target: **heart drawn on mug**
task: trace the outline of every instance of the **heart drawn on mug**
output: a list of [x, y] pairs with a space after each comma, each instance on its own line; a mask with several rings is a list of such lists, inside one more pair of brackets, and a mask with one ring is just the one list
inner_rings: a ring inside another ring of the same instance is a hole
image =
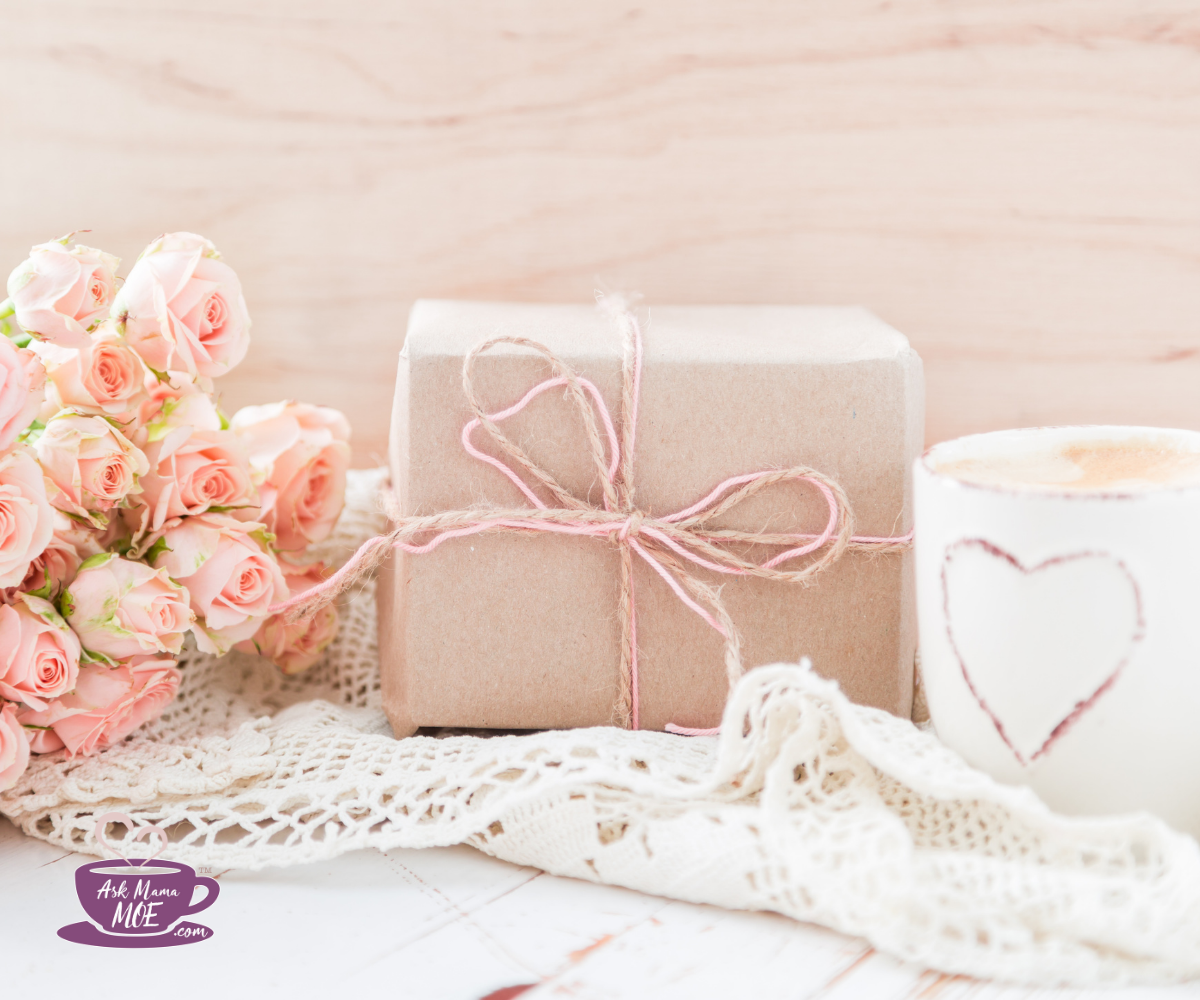
[[1103, 552], [1079, 552], [1055, 556], [1030, 567], [985, 539], [964, 539], [947, 547], [942, 568], [942, 585], [948, 636], [968, 687], [1006, 745], [1024, 767], [1035, 763], [1113, 686], [1146, 632], [1138, 584], [1123, 561]]

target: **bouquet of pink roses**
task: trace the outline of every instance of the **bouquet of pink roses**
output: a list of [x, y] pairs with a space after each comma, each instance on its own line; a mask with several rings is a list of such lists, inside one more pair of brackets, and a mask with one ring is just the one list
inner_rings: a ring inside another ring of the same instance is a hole
[[337, 613], [330, 607], [307, 622], [287, 623], [269, 609], [324, 578], [324, 565], [306, 562], [305, 549], [329, 536], [342, 508], [350, 454], [348, 422], [337, 410], [291, 402], [244, 408], [228, 420], [215, 402], [212, 378], [232, 370], [248, 352], [250, 321], [238, 279], [210, 242], [191, 233], [172, 233], [151, 242], [121, 285], [114, 256], [64, 239], [39, 245], [8, 279], [8, 299], [0, 309], [0, 564], [0, 789], [13, 786], [33, 753], [89, 754], [112, 744], [161, 713], [179, 687], [178, 656], [190, 631], [199, 650], [220, 655], [234, 647], [263, 654], [291, 674], [310, 667], [337, 632]]

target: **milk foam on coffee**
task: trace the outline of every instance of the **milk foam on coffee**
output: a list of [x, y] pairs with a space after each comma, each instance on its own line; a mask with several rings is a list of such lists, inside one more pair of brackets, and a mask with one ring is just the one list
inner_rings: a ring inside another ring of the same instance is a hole
[[971, 452], [945, 455], [934, 466], [937, 472], [971, 484], [1019, 490], [1044, 490], [1076, 493], [1139, 492], [1167, 488], [1200, 486], [1200, 452], [1189, 450], [1178, 437], [1151, 434], [1107, 434], [1097, 428], [1081, 438], [1079, 428], [1066, 435], [1056, 430], [1013, 432], [1012, 436], [990, 436], [985, 446]]

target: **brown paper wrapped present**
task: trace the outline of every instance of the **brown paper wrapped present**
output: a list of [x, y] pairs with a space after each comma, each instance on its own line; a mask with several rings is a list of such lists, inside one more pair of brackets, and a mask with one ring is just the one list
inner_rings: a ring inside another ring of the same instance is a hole
[[[424, 726], [536, 729], [636, 723], [642, 728], [717, 726], [736, 657], [749, 666], [810, 657], [817, 672], [837, 680], [852, 699], [906, 716], [911, 711], [915, 630], [911, 553], [868, 542], [901, 538], [911, 527], [909, 468], [923, 441], [923, 366], [904, 336], [862, 309], [764, 306], [654, 307], [640, 325], [640, 383], [634, 384], [631, 340], [594, 307], [423, 301], [413, 307], [399, 366], [389, 451], [395, 504], [404, 523], [449, 526], [503, 520], [413, 553], [394, 551], [379, 575], [379, 626], [384, 707], [398, 737]], [[738, 502], [715, 516], [678, 517], [729, 478], [769, 470], [798, 470], [727, 491]], [[508, 475], [464, 448], [463, 428], [478, 413], [496, 415], [562, 370], [568, 376], [489, 429], [476, 424], [466, 441], [514, 472]], [[721, 575], [700, 563], [750, 567], [795, 544], [791, 536], [817, 540], [818, 550], [762, 575]], [[542, 344], [566, 365], [557, 372], [530, 346], [503, 342], [473, 357], [467, 390], [476, 396], [476, 411], [464, 391], [464, 359], [485, 340], [506, 336]], [[629, 407], [637, 407], [632, 467], [617, 468], [618, 441], [604, 428], [602, 409], [611, 412], [616, 436], [629, 445]], [[597, 414], [590, 439], [582, 415], [584, 404]], [[590, 381], [602, 402], [591, 400], [581, 380]], [[408, 534], [410, 549], [433, 536]], [[630, 648], [634, 651], [635, 690], [630, 691]], [[733, 622], [728, 642], [716, 629]]]

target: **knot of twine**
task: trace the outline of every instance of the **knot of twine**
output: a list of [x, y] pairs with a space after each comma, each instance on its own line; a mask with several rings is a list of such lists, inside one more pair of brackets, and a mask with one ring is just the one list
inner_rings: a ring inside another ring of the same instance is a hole
[[641, 511], [634, 510], [625, 520], [615, 534], [615, 541], [624, 542], [632, 538], [638, 538], [644, 518], [644, 516]]
[[[621, 629], [620, 685], [615, 713], [622, 727], [639, 729], [638, 662], [633, 556], [639, 557], [662, 578], [679, 599], [723, 637], [726, 674], [731, 689], [744, 672], [739, 635], [716, 588], [694, 576], [687, 563], [724, 575], [747, 576], [807, 585], [851, 548], [891, 553], [909, 547], [913, 536], [879, 537], [853, 535], [853, 512], [839, 484], [806, 465], [729, 477], [694, 505], [670, 515], [654, 516], [634, 507], [633, 469], [643, 350], [640, 323], [626, 305], [601, 299], [622, 332], [623, 351], [620, 437], [598, 387], [569, 367], [544, 345], [524, 337], [502, 336], [478, 344], [463, 360], [463, 390], [474, 417], [462, 428], [461, 445], [473, 457], [496, 468], [520, 490], [533, 507], [448, 511], [426, 516], [405, 516], [393, 494], [385, 491], [383, 503], [393, 529], [364, 543], [339, 571], [318, 585], [269, 609], [293, 622], [308, 617], [374, 570], [392, 547], [415, 556], [429, 552], [447, 540], [487, 532], [546, 532], [608, 539], [620, 549], [621, 585], [618, 612]], [[602, 508], [572, 494], [501, 431], [497, 423], [521, 411], [541, 393], [562, 386], [584, 425], [590, 456], [599, 478], [603, 500]], [[813, 485], [826, 501], [830, 516], [819, 534], [757, 532], [709, 527], [709, 523], [761, 491], [790, 480]], [[517, 404], [488, 415], [476, 395], [472, 373], [477, 358], [500, 343], [525, 347], [545, 357], [554, 375], [530, 389]], [[476, 449], [471, 435], [481, 427], [512, 465]], [[787, 547], [758, 564], [728, 546]], [[780, 568], [784, 563], [819, 551], [815, 559], [796, 569]], [[667, 725], [668, 731], [686, 735], [705, 735], [718, 732]], [[547, 505], [528, 484], [537, 483], [551, 495], [558, 506]]]

